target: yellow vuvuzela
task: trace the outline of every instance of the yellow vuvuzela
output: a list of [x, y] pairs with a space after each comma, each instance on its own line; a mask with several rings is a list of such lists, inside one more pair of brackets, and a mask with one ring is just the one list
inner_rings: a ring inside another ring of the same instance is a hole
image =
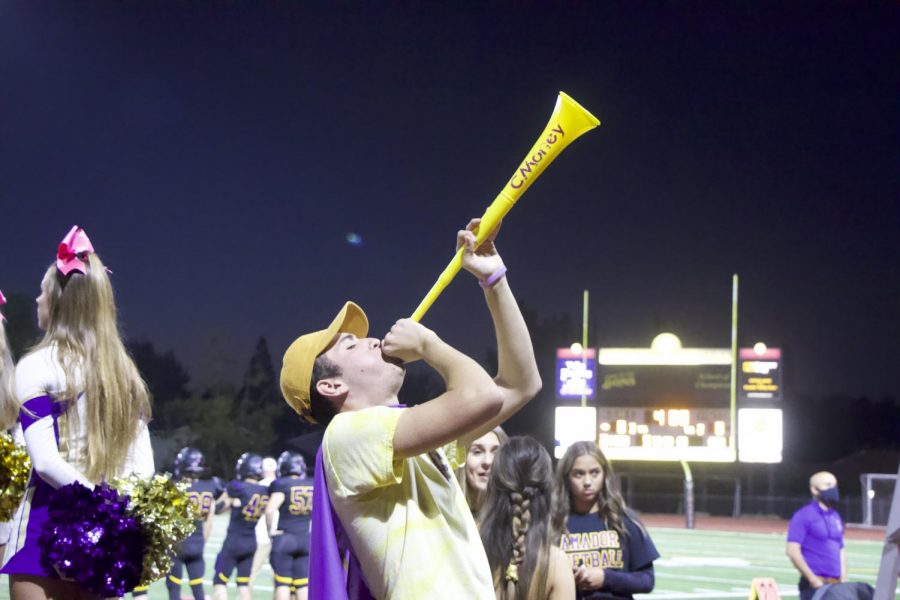
[[[560, 91], [553, 113], [547, 125], [521, 164], [507, 184], [490, 205], [482, 217], [476, 238], [477, 248], [493, 230], [531, 184], [558, 155], [573, 141], [581, 135], [599, 125], [600, 121], [566, 94]], [[436, 299], [461, 269], [463, 249], [459, 249], [410, 318], [415, 321], [419, 322]]]

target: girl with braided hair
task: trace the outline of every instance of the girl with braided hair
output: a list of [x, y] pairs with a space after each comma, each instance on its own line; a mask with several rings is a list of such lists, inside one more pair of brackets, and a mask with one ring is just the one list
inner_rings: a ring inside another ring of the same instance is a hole
[[583, 441], [570, 446], [556, 467], [556, 489], [558, 504], [553, 520], [554, 527], [563, 530], [560, 547], [569, 557], [580, 599], [598, 600], [631, 599], [635, 593], [650, 593], [654, 586], [653, 561], [660, 556], [647, 532], [635, 514], [626, 508], [609, 461], [595, 443]]
[[575, 597], [575, 588], [570, 565], [564, 553], [554, 543], [560, 532], [553, 531], [550, 522], [553, 511], [553, 474], [550, 455], [535, 439], [525, 436], [515, 436], [502, 446], [493, 461], [486, 497], [480, 517], [480, 532], [493, 576], [497, 600], [551, 600], [571, 599]]

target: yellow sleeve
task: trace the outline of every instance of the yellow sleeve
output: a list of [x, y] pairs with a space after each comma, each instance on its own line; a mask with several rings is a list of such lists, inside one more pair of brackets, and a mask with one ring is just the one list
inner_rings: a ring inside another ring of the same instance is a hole
[[393, 438], [399, 418], [404, 409], [380, 406], [336, 415], [328, 427], [323, 440], [323, 461], [329, 481], [334, 486], [333, 493], [345, 497], [363, 494], [374, 489], [399, 483], [402, 479], [404, 461], [393, 459]]

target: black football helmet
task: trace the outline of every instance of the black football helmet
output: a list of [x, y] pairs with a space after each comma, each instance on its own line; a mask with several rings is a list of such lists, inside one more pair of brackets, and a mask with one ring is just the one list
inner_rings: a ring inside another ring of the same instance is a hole
[[255, 453], [245, 452], [238, 459], [235, 466], [235, 479], [242, 481], [250, 478], [258, 480], [262, 478], [263, 472], [262, 463], [263, 459], [261, 455]]
[[278, 470], [279, 476], [284, 477], [291, 476], [306, 477], [307, 467], [304, 458], [300, 453], [289, 451], [283, 451], [278, 459]]
[[177, 480], [187, 477], [192, 477], [197, 478], [201, 476], [205, 473], [207, 468], [204, 455], [199, 449], [191, 447], [185, 447], [180, 450], [176, 456], [174, 466], [174, 478]]

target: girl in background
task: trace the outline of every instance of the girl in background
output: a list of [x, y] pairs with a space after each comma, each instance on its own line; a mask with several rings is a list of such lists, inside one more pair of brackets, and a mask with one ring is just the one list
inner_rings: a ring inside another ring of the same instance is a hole
[[492, 464], [498, 449], [510, 439], [501, 427], [497, 426], [491, 431], [476, 439], [469, 444], [466, 454], [465, 463], [456, 470], [457, 479], [461, 487], [470, 510], [477, 519], [480, 509], [484, 501]]
[[556, 483], [558, 505], [553, 527], [563, 529], [560, 546], [569, 556], [580, 598], [595, 600], [602, 599], [631, 599], [635, 593], [650, 593], [654, 586], [653, 561], [660, 556], [647, 532], [635, 514], [627, 508], [618, 488], [610, 463], [594, 442], [578, 442], [569, 447], [557, 466]]
[[553, 495], [554, 482], [550, 456], [538, 442], [530, 437], [515, 436], [501, 447], [493, 463], [479, 526], [480, 532], [493, 576], [496, 596], [499, 600], [568, 600], [575, 597], [575, 586], [569, 562], [564, 553], [553, 544], [558, 538], [558, 532], [552, 530], [551, 523], [554, 508]]
[[37, 542], [43, 525], [48, 519], [48, 503], [55, 489], [76, 482], [91, 488], [102, 480], [135, 473], [148, 478], [154, 474], [153, 456], [146, 424], [152, 416], [147, 388], [126, 351], [117, 326], [115, 301], [108, 273], [83, 230], [74, 226], [59, 245], [56, 262], [46, 270], [37, 302], [38, 325], [46, 333], [40, 343], [17, 363], [15, 385], [24, 440], [33, 466], [26, 494], [15, 516], [2, 572], [8, 574], [11, 600], [75, 599], [94, 598], [73, 582], [63, 580], [42, 566]]

